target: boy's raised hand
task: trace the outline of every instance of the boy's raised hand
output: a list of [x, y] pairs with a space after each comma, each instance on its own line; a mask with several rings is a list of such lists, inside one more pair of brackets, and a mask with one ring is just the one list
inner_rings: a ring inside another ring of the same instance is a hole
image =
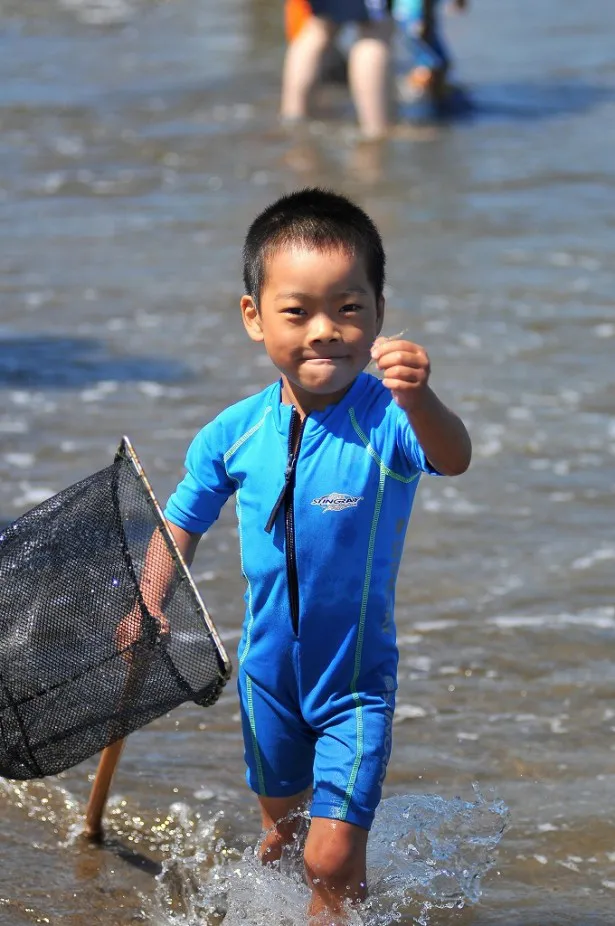
[[372, 359], [383, 374], [383, 385], [389, 388], [396, 402], [405, 412], [410, 412], [420, 404], [424, 397], [430, 374], [430, 360], [424, 348], [410, 341], [380, 337], [374, 343], [371, 350]]

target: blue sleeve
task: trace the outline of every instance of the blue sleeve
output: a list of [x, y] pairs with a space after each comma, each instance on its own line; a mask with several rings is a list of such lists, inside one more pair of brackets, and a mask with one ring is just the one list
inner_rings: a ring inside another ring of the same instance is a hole
[[415, 471], [432, 475], [442, 475], [431, 464], [427, 458], [411, 426], [405, 413], [400, 408], [397, 420], [397, 428], [396, 432], [398, 449], [406, 460]]
[[227, 474], [224, 459], [224, 444], [219, 421], [217, 418], [199, 432], [190, 445], [185, 460], [186, 474], [169, 499], [163, 514], [169, 521], [188, 532], [202, 534], [216, 521], [225, 502], [235, 490], [235, 484]]

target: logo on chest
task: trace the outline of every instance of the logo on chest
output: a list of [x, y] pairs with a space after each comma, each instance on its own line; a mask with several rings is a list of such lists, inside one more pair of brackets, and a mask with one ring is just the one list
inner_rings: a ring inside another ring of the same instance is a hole
[[363, 500], [363, 497], [358, 497], [336, 492], [333, 492], [312, 500], [311, 504], [321, 507], [323, 513], [330, 511], [339, 511], [351, 508], [357, 507], [358, 503]]

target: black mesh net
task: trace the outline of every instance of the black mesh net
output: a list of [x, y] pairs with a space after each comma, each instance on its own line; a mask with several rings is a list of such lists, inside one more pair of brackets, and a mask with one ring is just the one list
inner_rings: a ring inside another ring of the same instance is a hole
[[160, 509], [129, 441], [125, 437], [112, 465], [68, 488], [30, 511], [0, 533], [0, 776], [21, 780], [55, 774], [76, 764], [189, 699], [204, 705], [215, 703], [230, 673], [230, 664], [203, 603], [165, 525]]

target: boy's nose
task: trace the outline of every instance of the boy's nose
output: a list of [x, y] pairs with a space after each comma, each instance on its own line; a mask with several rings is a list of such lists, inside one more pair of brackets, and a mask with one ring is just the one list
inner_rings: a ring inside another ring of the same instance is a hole
[[336, 341], [340, 339], [340, 335], [337, 327], [331, 317], [325, 313], [320, 313], [312, 319], [309, 333], [311, 341], [315, 342], [332, 341]]

